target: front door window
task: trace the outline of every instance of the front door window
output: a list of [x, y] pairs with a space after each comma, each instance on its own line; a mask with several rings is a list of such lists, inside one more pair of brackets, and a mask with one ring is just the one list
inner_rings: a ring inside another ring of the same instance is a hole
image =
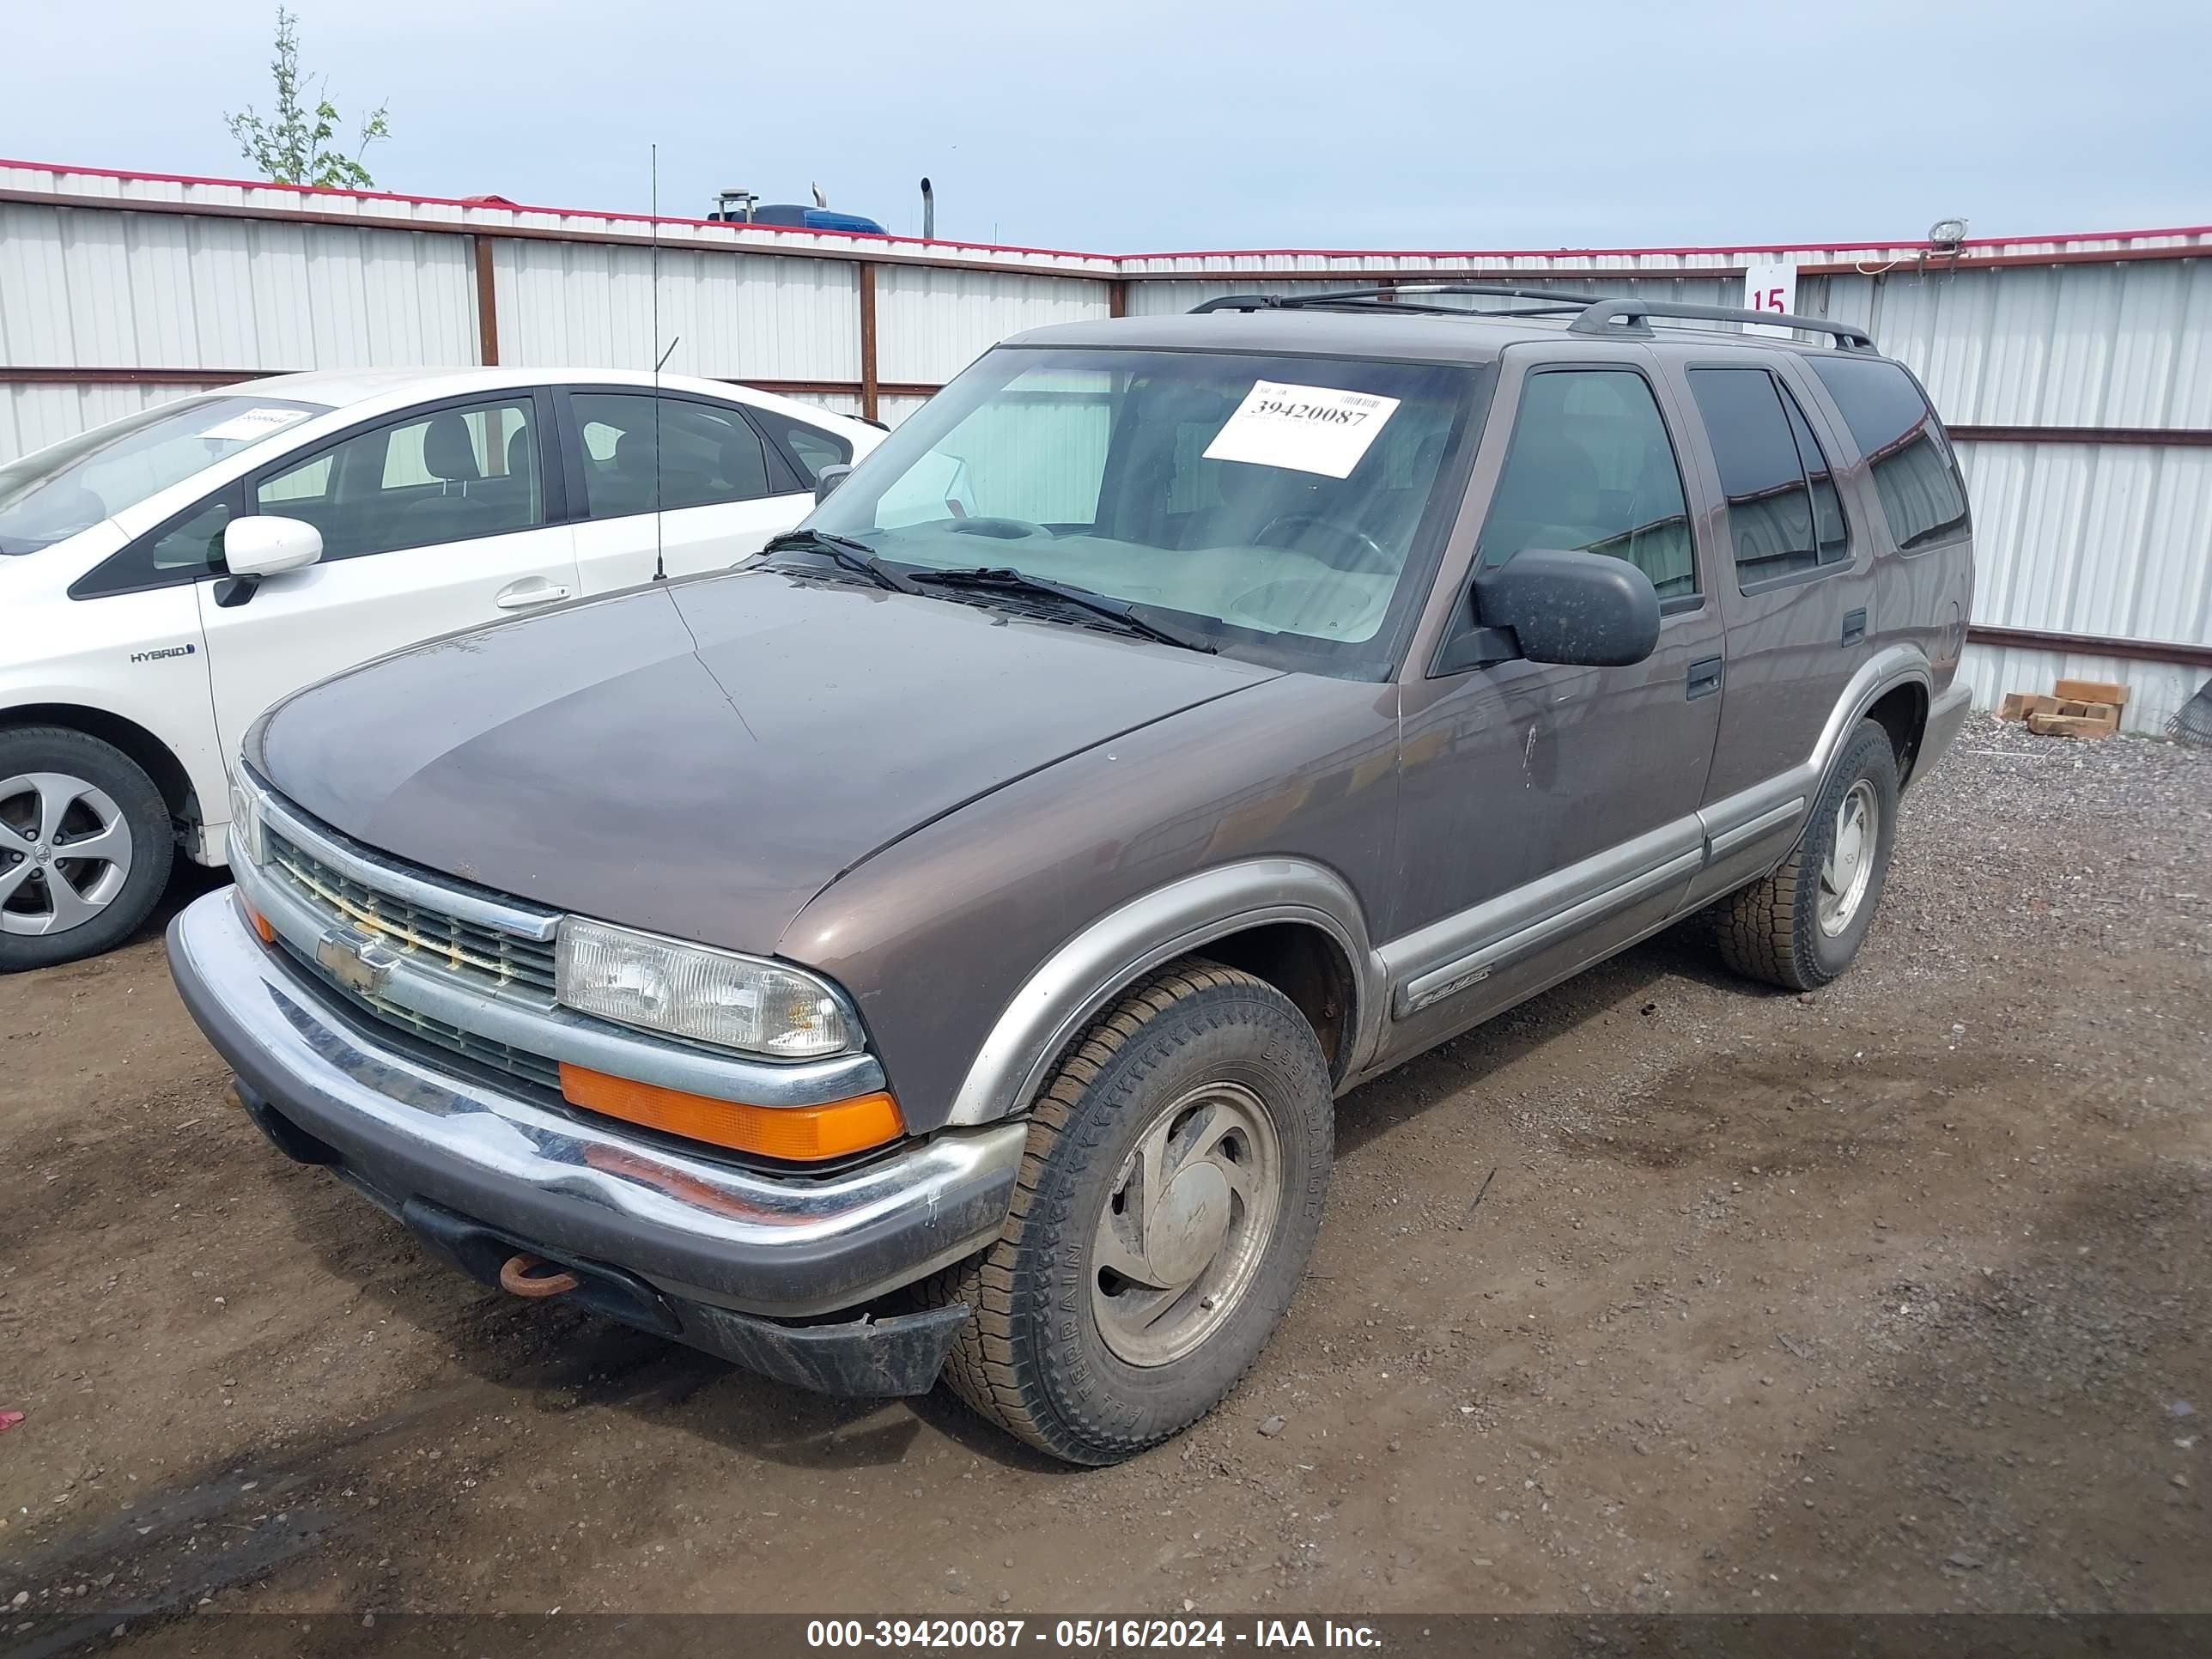
[[323, 534], [323, 562], [532, 529], [545, 523], [534, 404], [527, 396], [419, 415], [351, 436], [262, 482], [256, 493], [258, 511], [311, 522]]

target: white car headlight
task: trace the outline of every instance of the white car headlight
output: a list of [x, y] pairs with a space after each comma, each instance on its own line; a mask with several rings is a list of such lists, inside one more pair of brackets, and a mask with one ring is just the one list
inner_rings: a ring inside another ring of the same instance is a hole
[[814, 976], [774, 963], [571, 917], [561, 921], [556, 959], [556, 1000], [571, 1009], [643, 1029], [781, 1059], [816, 1058], [855, 1048], [858, 1036], [838, 994]]
[[266, 863], [266, 854], [258, 794], [240, 782], [234, 781], [229, 788], [232, 832], [248, 859], [257, 866]]

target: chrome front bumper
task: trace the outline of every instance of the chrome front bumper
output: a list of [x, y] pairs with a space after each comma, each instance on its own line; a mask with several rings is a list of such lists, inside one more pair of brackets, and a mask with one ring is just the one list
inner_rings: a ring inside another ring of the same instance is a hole
[[460, 1214], [555, 1258], [607, 1264], [682, 1302], [790, 1320], [846, 1310], [921, 1278], [985, 1246], [1004, 1226], [1027, 1133], [1020, 1122], [939, 1133], [903, 1152], [841, 1175], [779, 1176], [696, 1157], [457, 1075], [382, 1038], [249, 929], [229, 889], [201, 897], [176, 917], [167, 935], [171, 969], [188, 1011], [248, 1091], [346, 1176], [397, 1215], [416, 1201]]

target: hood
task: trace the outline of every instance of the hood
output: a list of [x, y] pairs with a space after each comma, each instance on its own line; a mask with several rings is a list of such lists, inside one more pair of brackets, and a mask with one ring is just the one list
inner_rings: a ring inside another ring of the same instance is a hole
[[[52, 550], [43, 550], [17, 556], [0, 552], [0, 617], [15, 617], [17, 606], [58, 594], [61, 585], [54, 580], [58, 562], [48, 556]], [[16, 628], [0, 628], [0, 662], [29, 658], [33, 650], [44, 656], [44, 641], [35, 641]]]
[[[33, 599], [62, 599], [68, 586], [123, 547], [129, 540], [111, 518], [48, 545], [21, 553], [0, 552], [0, 601], [26, 602]], [[13, 630], [0, 628], [0, 649], [12, 643], [30, 647], [33, 641], [9, 639]], [[46, 641], [40, 641], [38, 654], [46, 654]], [[0, 608], [0, 617], [9, 614]]]
[[[132, 601], [134, 624], [121, 630], [108, 603], [76, 603], [68, 598], [68, 589], [123, 546], [126, 540], [109, 520], [51, 546], [22, 554], [0, 554], [0, 705], [58, 700], [83, 702], [94, 688], [108, 687], [131, 653], [148, 645], [181, 644], [198, 636], [192, 595], [145, 594]], [[164, 602], [167, 598], [182, 601], [179, 607]]]
[[368, 664], [283, 702], [248, 740], [249, 759], [280, 793], [334, 828], [397, 857], [551, 907], [732, 948], [769, 951], [806, 901], [842, 874], [921, 825], [1059, 759], [1189, 708], [1277, 677], [1273, 670], [1072, 626], [1012, 620], [964, 605], [761, 570], [670, 585], [446, 639]]

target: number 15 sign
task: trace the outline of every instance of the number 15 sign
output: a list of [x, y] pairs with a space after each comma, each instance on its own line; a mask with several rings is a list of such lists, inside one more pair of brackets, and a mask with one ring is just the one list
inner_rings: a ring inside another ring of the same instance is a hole
[[[1796, 270], [1793, 264], [1753, 264], [1746, 268], [1744, 307], [1753, 310], [1782, 313], [1794, 313]], [[1788, 335], [1790, 330], [1761, 328], [1757, 332]]]

